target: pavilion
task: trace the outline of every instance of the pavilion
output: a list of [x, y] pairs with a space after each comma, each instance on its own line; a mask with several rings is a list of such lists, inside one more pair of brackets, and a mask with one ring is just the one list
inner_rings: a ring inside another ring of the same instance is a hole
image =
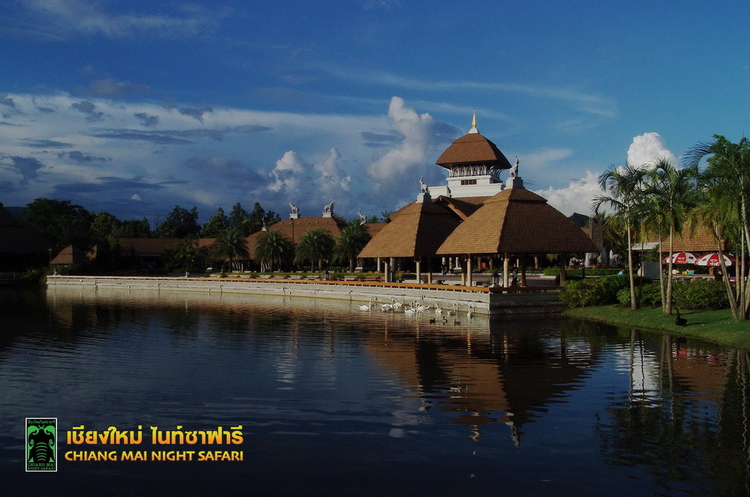
[[[570, 220], [547, 203], [546, 199], [525, 189], [518, 173], [519, 161], [517, 157], [512, 166], [496, 145], [479, 133], [474, 115], [470, 131], [453, 142], [440, 157], [436, 163], [450, 171], [446, 186], [428, 187], [423, 184], [415, 202], [404, 207], [393, 214], [390, 221], [360, 253], [360, 258], [386, 258], [391, 260], [385, 276], [389, 281], [395, 257], [412, 258], [416, 264], [418, 281], [421, 280], [421, 265], [424, 258], [429, 262], [435, 258], [455, 258], [455, 268], [462, 271], [463, 284], [472, 286], [472, 260], [476, 257], [503, 257], [503, 286], [507, 288], [511, 257], [517, 258], [521, 266], [521, 286], [525, 285], [525, 263], [527, 255], [561, 254], [561, 261], [566, 260], [565, 254], [595, 252], [599, 251], [591, 238]], [[510, 169], [510, 178], [503, 184], [499, 173]], [[427, 276], [427, 283], [431, 282], [431, 269]], [[432, 199], [432, 193], [438, 193], [437, 198]]]

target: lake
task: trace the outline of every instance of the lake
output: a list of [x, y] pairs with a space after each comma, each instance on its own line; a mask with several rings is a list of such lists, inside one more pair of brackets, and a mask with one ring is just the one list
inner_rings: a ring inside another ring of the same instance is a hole
[[[750, 418], [748, 353], [688, 339], [562, 318], [540, 317], [435, 316], [433, 311], [414, 314], [359, 310], [360, 303], [244, 295], [150, 292], [55, 287], [48, 291], [0, 288], [0, 495], [340, 495], [403, 496], [428, 495], [746, 495], [750, 488]], [[26, 472], [25, 418], [57, 418], [55, 473]], [[110, 428], [142, 435], [142, 443], [74, 443], [85, 436], [104, 435]], [[221, 443], [198, 437], [223, 429]], [[143, 454], [143, 460], [122, 460], [126, 452]]]

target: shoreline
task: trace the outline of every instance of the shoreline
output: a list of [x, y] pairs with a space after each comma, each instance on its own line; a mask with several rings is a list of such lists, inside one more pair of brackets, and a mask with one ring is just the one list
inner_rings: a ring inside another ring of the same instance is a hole
[[568, 317], [584, 319], [622, 327], [633, 328], [695, 338], [727, 347], [750, 350], [750, 321], [735, 321], [729, 309], [715, 310], [692, 310], [682, 311], [682, 316], [688, 320], [688, 324], [684, 326], [677, 326], [674, 321], [677, 314], [669, 316], [663, 314], [661, 308], [641, 308], [635, 311], [616, 305], [604, 305], [571, 309], [567, 309], [562, 314]]
[[47, 276], [47, 287], [62, 286], [104, 288], [117, 288], [132, 291], [181, 291], [215, 293], [230, 293], [330, 299], [361, 302], [371, 301], [377, 305], [395, 302], [409, 304], [416, 301], [464, 312], [471, 309], [474, 313], [490, 315], [517, 314], [561, 314], [565, 306], [558, 298], [557, 286], [534, 286], [508, 289], [475, 286], [372, 282], [354, 281], [328, 281], [256, 278], [168, 277]]

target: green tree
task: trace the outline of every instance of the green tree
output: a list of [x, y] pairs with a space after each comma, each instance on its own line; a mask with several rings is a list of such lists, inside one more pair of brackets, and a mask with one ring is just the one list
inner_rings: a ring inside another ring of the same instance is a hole
[[323, 260], [330, 260], [333, 254], [335, 244], [335, 240], [327, 231], [322, 228], [314, 228], [305, 232], [300, 239], [300, 241], [295, 250], [295, 254], [294, 263], [301, 263], [305, 261], [310, 261], [311, 265], [311, 271], [315, 271], [315, 261], [318, 261], [318, 268], [322, 271], [322, 264]]
[[[739, 245], [736, 252], [738, 264], [737, 277], [737, 289], [735, 295], [730, 284], [726, 288], [729, 293], [730, 303], [733, 299], [737, 304], [736, 319], [747, 320], [750, 316], [750, 294], [746, 266], [746, 257], [750, 241], [750, 140], [744, 137], [737, 143], [733, 143], [720, 135], [715, 135], [713, 142], [701, 143], [689, 150], [685, 157], [685, 164], [697, 166], [703, 158], [707, 158], [707, 166], [703, 172], [702, 184], [704, 185], [705, 201], [718, 215], [709, 217], [708, 224], [723, 232], [715, 234], [722, 236], [736, 232], [739, 236]], [[722, 263], [723, 274], [727, 274], [725, 265]]]
[[152, 235], [149, 221], [145, 217], [140, 220], [127, 220], [121, 221], [118, 231], [118, 237], [127, 238], [150, 238]]
[[216, 237], [211, 250], [212, 257], [222, 261], [227, 261], [229, 270], [233, 270], [233, 262], [237, 260], [249, 258], [248, 243], [246, 238], [239, 229], [231, 229], [220, 232]]
[[291, 259], [293, 255], [294, 249], [292, 241], [281, 232], [274, 230], [265, 231], [259, 235], [256, 251], [256, 259], [264, 265], [267, 263], [272, 271], [274, 266], [277, 263], [280, 267], [282, 263]]
[[647, 197], [643, 204], [645, 219], [655, 219], [661, 242], [662, 233], [666, 233], [669, 240], [669, 256], [666, 287], [666, 291], [662, 293], [662, 303], [664, 314], [671, 315], [672, 311], [673, 277], [672, 272], [673, 268], [674, 240], [675, 236], [682, 234], [685, 222], [697, 204], [697, 168], [693, 166], [681, 169], [676, 168], [668, 159], [662, 158], [657, 160], [652, 171], [647, 176], [647, 186], [645, 190]]
[[205, 247], [200, 247], [198, 238], [194, 235], [190, 235], [184, 238], [182, 242], [166, 248], [162, 255], [162, 260], [169, 271], [182, 270], [186, 272], [194, 270], [201, 270], [205, 268], [208, 252]]
[[229, 215], [229, 229], [237, 229], [241, 231], [244, 236], [248, 236], [252, 231], [251, 215], [243, 208], [238, 201], [233, 207]]
[[73, 245], [80, 248], [89, 249], [95, 242], [95, 237], [91, 231], [91, 226], [95, 216], [83, 207], [66, 200], [62, 201], [44, 198], [37, 198], [26, 206], [25, 212], [20, 216], [21, 220], [37, 228], [50, 243], [50, 247], [54, 253], [58, 252], [69, 245]]
[[596, 214], [605, 206], [609, 207], [615, 212], [612, 217], [624, 223], [627, 239], [628, 269], [631, 298], [631, 308], [635, 310], [639, 306], [636, 297], [633, 267], [633, 252], [632, 247], [634, 227], [639, 223], [640, 210], [643, 192], [643, 185], [644, 171], [629, 164], [623, 167], [612, 166], [599, 177], [599, 186], [609, 195], [599, 195], [594, 200], [594, 207]]
[[229, 219], [226, 215], [222, 207], [219, 207], [214, 215], [209, 218], [205, 225], [201, 228], [200, 235], [203, 238], [214, 238], [223, 232], [229, 230]]
[[337, 240], [336, 245], [334, 250], [335, 260], [340, 261], [349, 260], [350, 272], [354, 272], [355, 264], [358, 255], [367, 244], [371, 238], [367, 230], [367, 226], [358, 219], [349, 222], [342, 230]]
[[163, 222], [158, 225], [156, 229], [156, 236], [159, 238], [184, 238], [190, 236], [197, 236], [200, 231], [200, 227], [198, 223], [198, 212], [195, 206], [190, 210], [175, 205], [172, 211]]

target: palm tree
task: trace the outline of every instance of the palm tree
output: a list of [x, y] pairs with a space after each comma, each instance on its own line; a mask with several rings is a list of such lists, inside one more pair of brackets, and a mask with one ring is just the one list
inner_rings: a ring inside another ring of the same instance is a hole
[[628, 254], [628, 270], [631, 299], [631, 307], [634, 311], [638, 305], [636, 300], [634, 276], [633, 271], [633, 255], [632, 244], [634, 227], [637, 223], [640, 214], [639, 210], [642, 202], [644, 171], [629, 164], [623, 167], [612, 166], [599, 177], [599, 184], [602, 189], [610, 194], [597, 196], [594, 200], [594, 209], [597, 215], [602, 207], [607, 206], [615, 211], [613, 217], [623, 221], [626, 227]]
[[280, 267], [283, 261], [291, 259], [294, 249], [292, 241], [282, 233], [276, 230], [263, 231], [258, 239], [258, 243], [256, 249], [256, 258], [262, 263], [270, 264], [271, 270], [276, 262]]
[[228, 261], [228, 265], [230, 272], [233, 268], [233, 261], [240, 259], [245, 259], [249, 258], [248, 244], [247, 239], [243, 236], [243, 232], [238, 228], [225, 230], [219, 233], [212, 246], [212, 256], [223, 261]]
[[303, 234], [296, 248], [294, 262], [299, 263], [310, 260], [311, 266], [311, 271], [314, 271], [315, 260], [318, 261], [319, 270], [322, 270], [322, 261], [327, 258], [329, 261], [333, 253], [335, 242], [332, 236], [324, 228], [315, 228], [307, 231]]
[[357, 219], [349, 222], [342, 230], [337, 240], [334, 252], [335, 257], [337, 261], [349, 260], [350, 272], [354, 272], [356, 259], [358, 255], [371, 239], [366, 226], [361, 220]]
[[674, 238], [683, 232], [684, 222], [697, 203], [697, 167], [691, 166], [681, 169], [676, 168], [666, 157], [657, 160], [652, 171], [647, 175], [648, 183], [646, 188], [647, 200], [644, 204], [646, 219], [655, 217], [660, 239], [660, 248], [663, 234], [668, 232], [669, 244], [669, 259], [667, 277], [666, 294], [662, 291], [662, 304], [664, 314], [671, 315], [672, 311], [673, 277], [672, 273], [673, 269]]
[[745, 272], [746, 261], [745, 257], [747, 249], [750, 245], [750, 140], [744, 137], [736, 144], [719, 135], [715, 135], [712, 142], [698, 144], [686, 153], [685, 160], [687, 164], [697, 166], [703, 158], [712, 155], [707, 160], [708, 165], [704, 171], [704, 179], [708, 187], [706, 191], [708, 202], [716, 206], [716, 210], [725, 209], [728, 202], [733, 206], [740, 235], [740, 252], [738, 258], [737, 283], [738, 287], [737, 298], [741, 308], [738, 317], [743, 320], [747, 320], [750, 313], [750, 293]]

